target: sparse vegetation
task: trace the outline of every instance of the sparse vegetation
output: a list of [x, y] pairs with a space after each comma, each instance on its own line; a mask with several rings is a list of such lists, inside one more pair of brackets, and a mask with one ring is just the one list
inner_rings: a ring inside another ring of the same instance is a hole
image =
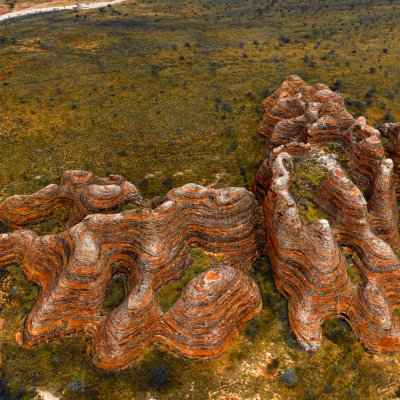
[[291, 188], [291, 192], [297, 204], [299, 214], [303, 224], [307, 225], [325, 217], [321, 212], [318, 206], [319, 191], [324, 181], [327, 176], [327, 172], [313, 159], [299, 159], [294, 161], [294, 177]]
[[[136, 184], [148, 198], [162, 195], [172, 187], [191, 182], [219, 187], [249, 185], [264, 154], [264, 139], [256, 133], [261, 116], [260, 102], [281, 83], [285, 75], [297, 73], [310, 83], [327, 82], [345, 98], [350, 112], [365, 115], [371, 124], [400, 119], [398, 100], [400, 92], [397, 44], [400, 40], [400, 5], [391, 0], [319, 0], [301, 1], [187, 0], [138, 0], [98, 11], [57, 13], [20, 19], [0, 24], [0, 155], [2, 159], [0, 174], [1, 197], [32, 192], [50, 183], [56, 183], [65, 169], [87, 169], [99, 175], [120, 174]], [[346, 323], [338, 318], [324, 323], [324, 344], [317, 353], [305, 353], [295, 341], [288, 324], [287, 304], [274, 286], [268, 259], [262, 258], [255, 263], [255, 275], [263, 296], [264, 310], [233, 343], [221, 358], [204, 363], [179, 359], [159, 350], [149, 349], [140, 363], [125, 371], [110, 373], [93, 369], [86, 354], [87, 343], [79, 338], [50, 343], [33, 350], [24, 350], [15, 343], [15, 334], [40, 293], [40, 288], [26, 281], [19, 267], [0, 271], [0, 313], [1, 319], [0, 398], [32, 399], [35, 388], [43, 387], [64, 399], [216, 399], [236, 392], [244, 399], [272, 399], [275, 393], [281, 399], [390, 399], [399, 394], [400, 355], [368, 355], [355, 339]], [[308, 223], [321, 217], [312, 195], [323, 176], [309, 165], [300, 178], [309, 188], [304, 217]], [[39, 234], [54, 233], [62, 229], [67, 215], [61, 211], [54, 219], [34, 227]], [[105, 313], [120, 303], [124, 295], [118, 280], [110, 287]], [[177, 282], [160, 294], [165, 308], [173, 304], [184, 284]], [[208, 257], [195, 249], [192, 275], [208, 268]], [[338, 144], [323, 145], [338, 154], [343, 166], [346, 159]], [[296, 380], [294, 386], [287, 383], [293, 370]], [[160, 365], [164, 372], [151, 372]]]

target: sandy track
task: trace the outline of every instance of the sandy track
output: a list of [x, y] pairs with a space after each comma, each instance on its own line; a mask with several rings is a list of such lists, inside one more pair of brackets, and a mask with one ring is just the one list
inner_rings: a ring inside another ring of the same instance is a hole
[[124, 2], [125, 0], [114, 0], [110, 1], [96, 2], [90, 3], [76, 4], [68, 6], [59, 6], [40, 8], [34, 8], [26, 9], [18, 11], [11, 12], [1, 15], [0, 16], [0, 21], [2, 21], [34, 14], [38, 14], [52, 12], [56, 11], [73, 10], [86, 10], [99, 8]]

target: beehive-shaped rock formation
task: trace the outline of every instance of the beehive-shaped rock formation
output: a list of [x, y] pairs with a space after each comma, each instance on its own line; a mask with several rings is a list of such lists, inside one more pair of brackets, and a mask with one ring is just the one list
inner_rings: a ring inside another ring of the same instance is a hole
[[[61, 203], [68, 202], [73, 212], [73, 219], [69, 221], [71, 227], [56, 235], [37, 236], [33, 231], [23, 230], [0, 235], [0, 261], [4, 266], [18, 259], [27, 277], [40, 286], [41, 292], [37, 303], [25, 319], [23, 328], [16, 338], [25, 347], [34, 347], [48, 341], [70, 336], [85, 335], [92, 338], [92, 361], [99, 367], [112, 370], [125, 368], [138, 359], [149, 344], [157, 344], [183, 356], [197, 359], [219, 356], [248, 320], [260, 312], [262, 305], [259, 290], [249, 271], [264, 247], [261, 209], [250, 192], [241, 188], [215, 190], [192, 184], [171, 190], [156, 208], [140, 208], [119, 213], [89, 215], [76, 225], [90, 210], [108, 211], [127, 201], [140, 202], [141, 198], [133, 185], [120, 178], [110, 178], [113, 184], [93, 177], [88, 173], [76, 171], [66, 174], [60, 187], [52, 185], [32, 195], [11, 197], [0, 206], [0, 218], [15, 226], [28, 225], [48, 214]], [[181, 278], [191, 264], [191, 250], [195, 246], [219, 257], [221, 264], [193, 278], [175, 304], [165, 314], [159, 305], [157, 293], [168, 284]], [[115, 274], [122, 274], [126, 276], [125, 301], [106, 315], [101, 315], [107, 290]]]
[[143, 200], [140, 194], [134, 185], [118, 175], [112, 175], [107, 178], [99, 178], [89, 171], [73, 170], [63, 173], [60, 185], [52, 184], [31, 195], [16, 195], [8, 198], [0, 204], [0, 221], [4, 222], [14, 228], [23, 228], [42, 221], [48, 217], [58, 208], [64, 207], [71, 210], [67, 227], [71, 227], [82, 220], [86, 215], [100, 213], [113, 212], [125, 204], [130, 203], [141, 205]]
[[[400, 124], [386, 124], [382, 132], [388, 142], [385, 150], [379, 131], [368, 125], [363, 117], [355, 119], [347, 112], [342, 98], [323, 84], [311, 86], [295, 75], [287, 78], [278, 90], [262, 102], [265, 114], [259, 132], [268, 139], [265, 159], [252, 185], [252, 193], [242, 188], [212, 189], [192, 184], [171, 190], [164, 197], [145, 202], [135, 187], [121, 176], [99, 178], [86, 171], [66, 171], [59, 185], [50, 185], [34, 194], [13, 196], [0, 203], [0, 222], [18, 230], [0, 235], [0, 262], [3, 267], [19, 261], [27, 277], [41, 287], [39, 299], [24, 321], [23, 328], [17, 335], [17, 341], [28, 349], [55, 339], [80, 335], [90, 338], [92, 361], [100, 368], [115, 370], [126, 368], [141, 357], [143, 350], [151, 345], [160, 346], [182, 357], [205, 359], [220, 355], [249, 320], [259, 313], [262, 307], [260, 292], [251, 273], [252, 264], [262, 254], [268, 251], [277, 288], [288, 300], [290, 324], [301, 346], [311, 351], [321, 345], [323, 321], [339, 316], [345, 318], [366, 348], [375, 351], [400, 351], [400, 324], [394, 310], [400, 308], [400, 262], [396, 254], [400, 247], [397, 201], [400, 197]], [[158, 293], [170, 283], [181, 279], [190, 266], [192, 248], [200, 248], [220, 260], [208, 270], [192, 278], [175, 303], [166, 312], [161, 309]], [[69, 208], [69, 219], [63, 232], [53, 235], [39, 236], [27, 228], [44, 220], [60, 207]], [[107, 290], [116, 274], [125, 276], [125, 298], [121, 304], [104, 316], [103, 311]], [[133, 210], [119, 212], [128, 202], [137, 205]], [[304, 217], [311, 208], [314, 212], [312, 222]], [[306, 176], [309, 165], [313, 169], [309, 183]]]
[[[268, 138], [267, 156], [255, 179], [253, 190], [265, 211], [268, 252], [271, 260], [276, 285], [288, 300], [290, 324], [300, 344], [309, 351], [318, 348], [322, 339], [322, 324], [327, 319], [340, 316], [345, 318], [366, 348], [375, 351], [400, 351], [400, 325], [394, 309], [400, 308], [400, 263], [395, 253], [399, 246], [398, 223], [398, 209], [395, 193], [399, 157], [398, 139], [399, 125], [386, 125], [385, 133], [391, 140], [387, 153], [393, 158], [386, 158], [379, 131], [367, 125], [365, 119], [361, 117], [356, 120], [347, 112], [341, 97], [324, 85], [308, 86], [299, 76], [289, 76], [277, 91], [263, 102], [265, 115], [260, 127], [260, 133]], [[307, 160], [326, 174], [315, 192], [315, 203], [323, 217], [309, 224], [302, 220], [294, 193], [296, 183], [296, 169], [293, 164], [299, 160]], [[346, 168], [339, 163], [337, 155], [332, 155], [325, 148], [334, 142], [340, 144], [346, 164]], [[354, 264], [361, 282], [352, 282], [349, 273]]]

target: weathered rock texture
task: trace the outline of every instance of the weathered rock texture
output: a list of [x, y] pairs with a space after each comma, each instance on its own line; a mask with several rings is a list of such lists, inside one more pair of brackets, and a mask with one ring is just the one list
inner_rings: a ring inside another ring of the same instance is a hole
[[[105, 369], [122, 369], [134, 362], [150, 344], [157, 344], [183, 356], [197, 359], [219, 356], [248, 320], [260, 312], [262, 305], [259, 290], [249, 271], [264, 247], [264, 231], [261, 210], [252, 193], [240, 188], [215, 190], [192, 184], [171, 190], [155, 209], [143, 208], [112, 214], [92, 214], [83, 219], [90, 212], [108, 211], [128, 201], [140, 202], [141, 198], [134, 186], [120, 177], [112, 177], [107, 180], [100, 180], [82, 171], [67, 172], [60, 186], [52, 185], [32, 195], [12, 197], [4, 202], [0, 211], [0, 217], [11, 225], [20, 227], [41, 219], [61, 204], [69, 204], [73, 211], [69, 229], [55, 235], [37, 236], [33, 231], [23, 230], [0, 235], [0, 261], [4, 266], [19, 259], [27, 278], [41, 286], [39, 300], [24, 321], [24, 326], [16, 339], [25, 347], [34, 347], [50, 340], [79, 335], [86, 335], [92, 338], [91, 354], [94, 364]], [[195, 277], [183, 291], [182, 295], [168, 311], [163, 313], [158, 301], [157, 292], [170, 283], [181, 278], [191, 263], [191, 250], [194, 246], [219, 257], [222, 263]], [[113, 278], [117, 273], [126, 276], [125, 301], [106, 315], [102, 315], [106, 292]]]
[[64, 172], [60, 185], [52, 184], [31, 195], [17, 195], [7, 198], [0, 206], [0, 220], [15, 228], [23, 228], [42, 221], [52, 214], [58, 208], [64, 207], [70, 209], [70, 215], [67, 227], [72, 226], [81, 221], [86, 215], [115, 211], [126, 203], [142, 204], [142, 197], [134, 185], [127, 181], [122, 176], [112, 175], [107, 178], [98, 178], [90, 172], [78, 170]]
[[383, 131], [383, 135], [388, 139], [388, 143], [386, 147], [387, 152], [389, 157], [393, 160], [394, 164], [394, 178], [396, 191], [398, 199], [400, 196], [400, 123], [389, 123], [384, 125]]
[[[361, 117], [356, 120], [346, 111], [342, 98], [324, 85], [308, 86], [299, 76], [289, 76], [278, 90], [263, 102], [265, 115], [260, 127], [260, 133], [268, 138], [267, 155], [254, 182], [253, 190], [257, 198], [263, 205], [265, 212], [268, 250], [277, 287], [288, 300], [290, 324], [300, 344], [309, 351], [318, 348], [322, 339], [321, 325], [327, 319], [340, 316], [345, 318], [366, 348], [375, 351], [400, 351], [400, 325], [394, 309], [400, 308], [400, 263], [394, 251], [399, 248], [398, 213], [395, 190], [399, 167], [398, 123], [385, 126], [385, 133], [390, 139], [388, 153], [392, 158], [386, 158], [379, 131], [367, 125], [365, 119]], [[309, 159], [326, 174], [315, 195], [315, 202], [324, 217], [310, 224], [302, 222], [292, 189], [296, 178], [294, 163]], [[338, 162], [337, 158], [322, 150], [323, 146], [333, 142], [340, 143], [347, 161], [346, 169]], [[348, 275], [353, 263], [363, 283], [355, 285]]]
[[[262, 307], [260, 292], [251, 274], [252, 263], [267, 249], [270, 258], [277, 287], [288, 299], [290, 324], [300, 344], [309, 351], [318, 348], [322, 339], [321, 326], [326, 319], [340, 316], [345, 318], [366, 348], [377, 351], [400, 351], [400, 325], [394, 311], [400, 306], [400, 262], [395, 253], [400, 247], [396, 193], [400, 198], [400, 124], [386, 124], [383, 133], [388, 141], [386, 152], [382, 144], [380, 131], [368, 126], [363, 116], [355, 120], [346, 110], [342, 98], [324, 85], [308, 86], [299, 76], [290, 76], [263, 104], [265, 114], [259, 132], [268, 138], [266, 158], [255, 179], [251, 193], [244, 189], [234, 188], [215, 190], [192, 184], [171, 190], [165, 197], [152, 200], [147, 208], [136, 187], [118, 175], [103, 179], [83, 171], [67, 171], [59, 185], [51, 185], [31, 195], [12, 196], [0, 204], [0, 221], [13, 228], [26, 228], [45, 219], [58, 208], [65, 207], [71, 210], [66, 228], [60, 234], [39, 236], [30, 230], [20, 230], [0, 235], [0, 261], [4, 266], [19, 261], [27, 277], [41, 287], [40, 297], [16, 338], [24, 346], [30, 348], [52, 340], [70, 336], [85, 335], [91, 339], [91, 354], [94, 365], [111, 370], [126, 368], [140, 357], [144, 349], [151, 345], [161, 346], [181, 356], [197, 359], [219, 356], [249, 320], [259, 313]], [[195, 246], [217, 257], [218, 264], [193, 278], [184, 289], [179, 299], [164, 313], [157, 297], [160, 290], [183, 276], [191, 264], [191, 250]], [[125, 276], [125, 300], [105, 316], [103, 310], [107, 290], [116, 274]], [[303, 220], [298, 207], [304, 196], [302, 189], [312, 191], [314, 205], [324, 217], [309, 224]], [[315, 168], [313, 182], [303, 185], [295, 176], [310, 164]], [[136, 203], [137, 209], [116, 213], [127, 203]], [[331, 154], [332, 145], [340, 147], [339, 154]], [[353, 276], [356, 270], [359, 277], [358, 283]]]

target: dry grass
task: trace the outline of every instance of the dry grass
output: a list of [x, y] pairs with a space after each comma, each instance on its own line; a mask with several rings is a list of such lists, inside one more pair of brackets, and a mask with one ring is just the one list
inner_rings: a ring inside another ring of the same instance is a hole
[[[264, 141], [257, 133], [262, 99], [279, 85], [285, 75], [296, 72], [311, 83], [324, 82], [341, 91], [353, 113], [366, 115], [370, 122], [379, 124], [392, 118], [400, 119], [398, 103], [400, 84], [398, 65], [400, 34], [400, 7], [396, 2], [359, 0], [352, 10], [348, 0], [264, 2], [236, 0], [138, 1], [116, 7], [88, 12], [73, 12], [31, 17], [0, 24], [0, 155], [2, 162], [0, 173], [1, 196], [31, 192], [57, 180], [64, 170], [78, 168], [90, 170], [99, 175], [114, 173], [124, 175], [138, 186], [147, 197], [163, 194], [172, 186], [193, 182], [220, 187], [249, 185], [264, 154]], [[54, 343], [32, 351], [23, 350], [15, 344], [14, 335], [38, 294], [38, 289], [27, 283], [18, 269], [11, 270], [1, 286], [7, 299], [0, 307], [5, 326], [1, 334], [3, 356], [0, 371], [14, 399], [24, 387], [23, 399], [30, 399], [39, 386], [64, 399], [202, 399], [235, 396], [245, 399], [394, 399], [400, 375], [400, 356], [371, 356], [364, 351], [345, 324], [339, 321], [326, 322], [323, 348], [315, 354], [309, 354], [297, 347], [287, 323], [286, 304], [272, 284], [272, 275], [266, 260], [259, 260], [255, 274], [263, 294], [265, 308], [262, 314], [252, 321], [223, 357], [204, 364], [177, 359], [160, 351], [149, 351], [140, 364], [120, 373], [110, 374], [92, 369], [83, 339]], [[171, 378], [159, 392], [152, 389], [148, 377], [152, 368], [160, 363], [171, 370]], [[288, 388], [279, 378], [289, 364], [296, 370], [297, 384]], [[83, 391], [72, 391], [66, 387], [77, 379], [85, 383]], [[54, 229], [54, 223], [41, 228]]]

